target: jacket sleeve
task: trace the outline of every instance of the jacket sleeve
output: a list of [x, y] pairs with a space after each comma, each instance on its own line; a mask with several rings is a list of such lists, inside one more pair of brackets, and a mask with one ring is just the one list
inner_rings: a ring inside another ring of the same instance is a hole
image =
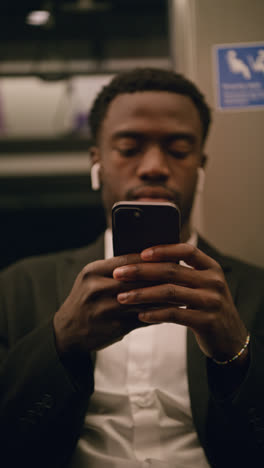
[[208, 359], [207, 366], [209, 387], [211, 391], [211, 398], [209, 402], [207, 431], [209, 443], [209, 449], [213, 455], [215, 466], [222, 466], [228, 447], [230, 466], [259, 466], [259, 460], [264, 458], [264, 365], [264, 296], [263, 292], [264, 280], [264, 271], [249, 268], [246, 272], [241, 272], [238, 287], [236, 291], [235, 303], [251, 335], [249, 350], [250, 361], [245, 373], [240, 376], [240, 384], [234, 392], [228, 395], [221, 391], [225, 386], [225, 381], [233, 377], [233, 373], [240, 371], [231, 366], [218, 366]]
[[[89, 396], [93, 390], [93, 368], [91, 360], [88, 356], [82, 364], [82, 374], [80, 379], [76, 379], [62, 363], [57, 353], [53, 328], [53, 315], [56, 310], [55, 293], [47, 284], [41, 287], [41, 280], [55, 284], [54, 269], [43, 265], [43, 278], [36, 278], [34, 270], [26, 264], [20, 264], [0, 274], [0, 442], [1, 466], [15, 467], [19, 466], [36, 467], [63, 467], [73, 451], [79, 435], [86, 409]], [[7, 462], [2, 464], [3, 459]]]

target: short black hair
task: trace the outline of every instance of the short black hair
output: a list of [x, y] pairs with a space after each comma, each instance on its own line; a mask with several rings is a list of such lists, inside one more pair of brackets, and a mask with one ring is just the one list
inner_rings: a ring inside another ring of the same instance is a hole
[[119, 73], [100, 91], [95, 100], [89, 114], [88, 121], [92, 139], [92, 143], [96, 144], [101, 126], [105, 117], [110, 104], [115, 97], [121, 94], [149, 91], [164, 91], [171, 92], [188, 96], [192, 100], [198, 111], [200, 116], [203, 128], [203, 142], [205, 141], [209, 128], [211, 120], [211, 113], [203, 95], [193, 83], [182, 75], [169, 70], [154, 68], [137, 68], [132, 70]]

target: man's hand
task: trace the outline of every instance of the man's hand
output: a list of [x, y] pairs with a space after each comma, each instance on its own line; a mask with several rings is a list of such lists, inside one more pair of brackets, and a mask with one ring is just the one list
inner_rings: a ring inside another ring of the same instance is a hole
[[54, 317], [54, 328], [58, 352], [62, 356], [74, 352], [88, 352], [103, 348], [119, 340], [126, 334], [133, 329], [145, 325], [138, 320], [138, 316], [139, 308], [134, 306], [123, 306], [117, 300], [117, 295], [124, 291], [144, 285], [142, 282], [133, 283], [121, 282], [113, 278], [113, 270], [118, 267], [133, 263], [135, 265], [141, 261], [140, 255], [134, 254], [94, 262], [85, 266], [78, 276], [69, 295]]
[[[146, 311], [139, 313], [139, 320], [149, 323], [172, 322], [190, 327], [193, 331], [200, 347], [206, 356], [222, 361], [231, 358], [237, 354], [244, 344], [247, 336], [247, 332], [234, 304], [222, 270], [219, 264], [197, 248], [187, 244], [174, 244], [176, 245], [159, 246], [147, 249], [141, 253], [142, 263], [128, 265], [114, 269], [113, 275], [115, 279], [123, 282], [148, 281], [157, 285], [131, 290], [118, 294], [117, 298], [120, 304], [132, 305], [145, 304], [151, 305]], [[192, 268], [177, 264], [181, 260], [182, 260]]]

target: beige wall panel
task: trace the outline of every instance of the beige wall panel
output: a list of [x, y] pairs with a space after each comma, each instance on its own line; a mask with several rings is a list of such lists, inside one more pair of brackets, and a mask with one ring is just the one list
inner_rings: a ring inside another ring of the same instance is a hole
[[[216, 109], [214, 92], [213, 45], [220, 44], [256, 42], [264, 42], [264, 0], [199, 0], [175, 1], [175, 14], [185, 7], [185, 13], [188, 11], [189, 45], [183, 47], [182, 52], [189, 63], [183, 63], [181, 70], [196, 82], [207, 98], [213, 110], [213, 125], [206, 149], [209, 159], [208, 163], [205, 190], [197, 212], [196, 208], [195, 219], [200, 231], [212, 242], [225, 252], [251, 262], [264, 266], [263, 232], [264, 228], [264, 138], [264, 109], [243, 111], [221, 111]], [[177, 69], [177, 56], [180, 50], [179, 40], [176, 46], [175, 68]]]

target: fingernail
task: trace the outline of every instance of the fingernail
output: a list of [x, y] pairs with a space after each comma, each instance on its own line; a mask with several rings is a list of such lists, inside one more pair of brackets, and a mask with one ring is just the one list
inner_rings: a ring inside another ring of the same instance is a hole
[[113, 273], [113, 277], [117, 279], [119, 279], [123, 278], [129, 273], [130, 269], [126, 267], [119, 267], [115, 269]]
[[146, 260], [148, 260], [152, 258], [154, 254], [154, 250], [152, 249], [148, 249], [146, 250], [141, 253], [141, 257]]
[[140, 312], [138, 315], [138, 319], [141, 321], [145, 322], [149, 322], [148, 321], [149, 314], [148, 314], [144, 312]]
[[121, 302], [126, 302], [129, 296], [129, 293], [121, 293], [119, 294], [118, 295], [118, 301]]

